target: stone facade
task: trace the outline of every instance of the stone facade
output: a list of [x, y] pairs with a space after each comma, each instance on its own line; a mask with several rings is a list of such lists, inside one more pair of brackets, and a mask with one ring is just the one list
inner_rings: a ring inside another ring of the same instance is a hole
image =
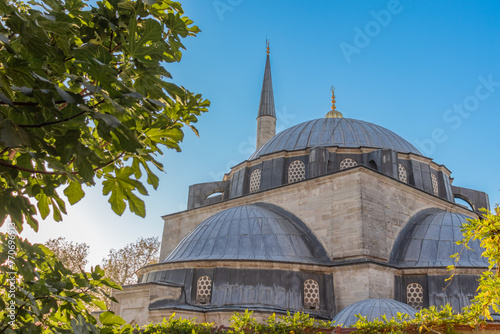
[[[363, 166], [351, 169], [345, 170], [284, 186], [277, 187], [264, 192], [250, 194], [229, 200], [170, 215], [163, 216], [165, 223], [160, 259], [164, 259], [183, 238], [201, 222], [218, 212], [234, 206], [258, 202], [272, 203], [298, 216], [315, 233], [334, 260], [339, 260], [367, 256], [387, 261], [395, 239], [403, 225], [412, 215], [421, 210], [430, 207], [471, 215], [471, 211], [391, 178]], [[364, 234], [367, 240], [362, 240]]]

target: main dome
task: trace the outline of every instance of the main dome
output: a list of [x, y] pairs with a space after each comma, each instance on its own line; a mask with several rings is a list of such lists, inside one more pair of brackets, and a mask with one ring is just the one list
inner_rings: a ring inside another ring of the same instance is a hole
[[359, 120], [346, 118], [322, 118], [305, 122], [292, 127], [281, 132], [272, 138], [251, 155], [249, 161], [264, 155], [282, 151], [292, 151], [316, 147], [345, 147], [349, 148], [368, 147], [383, 149], [391, 149], [403, 153], [414, 153], [419, 155], [423, 155], [418, 149], [400, 136], [389, 130], [375, 124]]

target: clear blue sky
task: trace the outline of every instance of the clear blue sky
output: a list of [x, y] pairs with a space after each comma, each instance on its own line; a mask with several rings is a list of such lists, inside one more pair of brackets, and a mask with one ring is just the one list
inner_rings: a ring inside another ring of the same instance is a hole
[[369, 121], [388, 128], [419, 147], [424, 153], [451, 170], [455, 185], [477, 189], [489, 193], [491, 205], [500, 201], [500, 1], [334, 1], [320, 0], [312, 2], [298, 1], [226, 0], [211, 1], [190, 0], [182, 2], [186, 13], [202, 30], [198, 37], [185, 41], [187, 49], [180, 64], [167, 65], [176, 82], [212, 101], [210, 112], [202, 116], [199, 122], [200, 138], [186, 132], [182, 153], [170, 152], [160, 159], [166, 166], [167, 174], [162, 174], [160, 187], [146, 198], [147, 218], [142, 219], [128, 213], [119, 218], [113, 214], [99, 189], [89, 190], [85, 199], [70, 209], [64, 223], [41, 222], [40, 232], [26, 234], [34, 242], [61, 235], [72, 241], [85, 242], [91, 246], [91, 264], [97, 264], [110, 248], [120, 248], [142, 236], [161, 236], [163, 229], [162, 215], [186, 209], [189, 184], [219, 180], [231, 167], [248, 158], [255, 146], [256, 118], [264, 69], [266, 36], [271, 42], [271, 64], [279, 131], [310, 119], [323, 117], [330, 108], [330, 86], [335, 84], [338, 109], [347, 117]]

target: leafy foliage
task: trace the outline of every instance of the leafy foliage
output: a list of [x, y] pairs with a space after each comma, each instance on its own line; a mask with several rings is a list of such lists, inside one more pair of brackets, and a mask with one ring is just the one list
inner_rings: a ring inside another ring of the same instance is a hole
[[216, 329], [214, 323], [205, 323], [199, 324], [194, 321], [196, 320], [177, 318], [175, 318], [175, 313], [173, 313], [168, 320], [164, 318], [161, 324], [150, 324], [143, 327], [139, 330], [143, 334], [185, 334], [183, 333], [189, 334], [194, 333], [201, 334], [224, 333]]
[[127, 207], [142, 218], [146, 214], [144, 202], [140, 197], [149, 194], [140, 180], [144, 173], [146, 181], [156, 190], [160, 179], [152, 172], [152, 167], [162, 171], [163, 165], [155, 160], [155, 155], [162, 154], [163, 147], [180, 150], [179, 143], [183, 138], [183, 127], [187, 126], [197, 133], [193, 125], [209, 105], [209, 101], [169, 81], [172, 75], [160, 64], [180, 61], [184, 47], [180, 39], [195, 35], [200, 31], [188, 17], [184, 16], [180, 4], [170, 0], [109, 0], [99, 1], [91, 7], [81, 0], [42, 0], [25, 4], [17, 0], [0, 0], [0, 143], [0, 225], [9, 216], [20, 232], [26, 222], [34, 229], [38, 229], [37, 212], [44, 220], [50, 213], [57, 222], [66, 212], [65, 203], [57, 189], [62, 186], [66, 187], [63, 192], [70, 204], [76, 204], [84, 195], [84, 185], [94, 186], [97, 178], [102, 180], [103, 194], [108, 196], [113, 211], [121, 215]]
[[[485, 209], [482, 209], [483, 217], [478, 219], [467, 219], [467, 223], [463, 225], [461, 230], [464, 235], [464, 239], [457, 243], [469, 248], [468, 243], [474, 240], [479, 240], [481, 246], [484, 250], [482, 256], [488, 258], [489, 270], [484, 272], [481, 276], [478, 289], [479, 293], [475, 296], [469, 309], [470, 312], [474, 312], [487, 319], [492, 320], [491, 314], [491, 310], [500, 315], [500, 208], [497, 203], [493, 213]], [[459, 260], [460, 254], [454, 254], [455, 261]]]
[[450, 305], [446, 305], [438, 308], [434, 306], [425, 309], [425, 308], [416, 313], [414, 319], [411, 319], [405, 314], [398, 313], [395, 318], [388, 319], [384, 316], [380, 319], [372, 321], [368, 321], [366, 317], [360, 316], [358, 322], [354, 325], [358, 329], [353, 333], [392, 333], [396, 334], [403, 333], [441, 333], [445, 334], [452, 333], [456, 333], [456, 326], [467, 325], [474, 329], [475, 325], [475, 316], [470, 313], [454, 313]]
[[297, 334], [302, 333], [322, 333], [323, 331], [330, 332], [334, 325], [332, 322], [319, 321], [311, 317], [306, 313], [297, 312], [292, 315], [288, 311], [286, 316], [280, 316], [276, 317], [274, 313], [263, 323], [258, 322], [253, 316], [253, 312], [246, 310], [244, 314], [242, 314], [235, 312], [230, 321], [230, 328], [227, 333], [241, 334], [248, 333], [274, 333], [278, 334], [293, 333]]
[[[105, 287], [120, 289], [120, 287], [104, 276], [104, 271], [98, 266], [92, 269], [90, 273], [79, 272], [75, 273], [64, 266], [47, 247], [41, 244], [32, 244], [12, 234], [5, 234], [1, 233], [0, 238], [0, 283], [2, 287], [0, 302], [0, 333], [97, 333], [101, 331], [96, 325], [96, 320], [87, 309], [87, 304], [100, 309], [106, 308], [102, 298], [113, 298], [107, 295], [103, 289]], [[123, 325], [122, 318], [107, 322], [110, 332], [114, 326]], [[113, 316], [111, 312], [106, 312], [101, 316], [105, 320]]]
[[102, 261], [102, 266], [106, 273], [106, 276], [121, 285], [132, 284], [137, 283], [138, 280], [137, 273], [139, 269], [147, 265], [157, 263], [159, 259], [159, 253], [160, 243], [158, 237], [153, 237], [147, 238], [141, 237], [135, 243], [127, 244], [124, 248], [117, 250], [111, 249], [106, 257]]
[[72, 241], [68, 241], [63, 237], [59, 237], [54, 239], [49, 239], [45, 244], [54, 254], [58, 260], [62, 262], [66, 268], [73, 272], [79, 272], [84, 270], [88, 262], [89, 246], [85, 243], [73, 243]]

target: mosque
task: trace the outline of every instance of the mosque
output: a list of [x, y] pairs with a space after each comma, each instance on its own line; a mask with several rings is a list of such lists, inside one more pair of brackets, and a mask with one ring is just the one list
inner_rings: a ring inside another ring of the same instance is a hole
[[[335, 107], [335, 96], [332, 89], [332, 108], [324, 118], [307, 121], [275, 134], [276, 121], [269, 52], [268, 48], [262, 89], [257, 118], [257, 149], [248, 159], [233, 167], [222, 181], [190, 185], [187, 210], [163, 216], [164, 224], [160, 262], [140, 269], [138, 284], [126, 286], [114, 296], [120, 301], [111, 309], [129, 322], [141, 325], [152, 322], [158, 322], [174, 313], [185, 318], [197, 317], [198, 321], [226, 324], [234, 311], [252, 310], [257, 318], [288, 312], [306, 312], [315, 318], [330, 320], [356, 305], [358, 309], [375, 300], [382, 301], [393, 311], [417, 310], [432, 305], [451, 304], [456, 311], [467, 305], [476, 292], [478, 278], [488, 265], [477, 242], [472, 245], [472, 250], [463, 249], [454, 242], [462, 238], [460, 226], [468, 217], [477, 218], [479, 208], [490, 208], [487, 193], [453, 185], [450, 169], [425, 156], [409, 142], [386, 128], [361, 120], [346, 118]], [[453, 263], [450, 254], [462, 252], [453, 281], [444, 281], [450, 274], [445, 268]], [[457, 198], [469, 203], [467, 207], [456, 202]]]

